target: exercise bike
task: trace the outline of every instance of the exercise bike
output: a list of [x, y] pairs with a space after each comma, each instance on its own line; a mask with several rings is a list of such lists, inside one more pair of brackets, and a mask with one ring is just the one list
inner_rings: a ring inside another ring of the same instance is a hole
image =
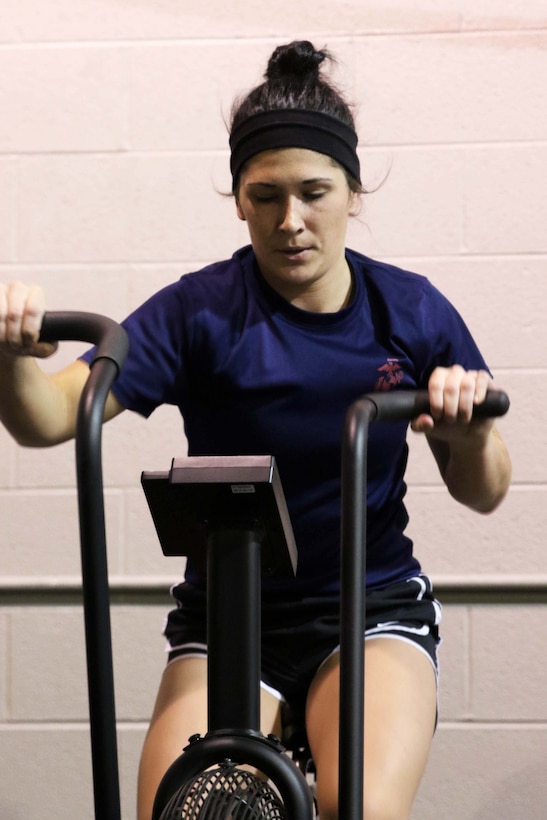
[[[295, 571], [296, 552], [279, 478], [273, 457], [200, 462], [190, 459], [175, 459], [169, 471], [143, 475], [142, 479], [161, 543], [167, 550], [180, 549], [179, 524], [185, 528], [191, 550], [206, 560], [208, 575], [208, 735], [193, 737], [161, 781], [154, 806], [153, 820], [189, 819], [209, 820], [306, 820], [313, 817], [313, 801], [307, 780], [276, 737], [263, 737], [259, 731], [259, 595], [262, 557], [267, 571]], [[103, 412], [108, 393], [127, 355], [127, 335], [116, 322], [94, 313], [46, 313], [40, 340], [78, 340], [98, 345], [79, 407], [76, 434], [76, 458], [95, 817], [99, 820], [121, 820], [101, 454]], [[363, 812], [364, 655], [366, 540], [366, 471], [368, 426], [373, 421], [407, 421], [429, 409], [426, 391], [401, 391], [365, 395], [349, 407], [345, 423], [342, 448], [341, 612], [339, 817], [360, 818]], [[505, 393], [490, 391], [485, 402], [474, 409], [477, 416], [502, 416], [510, 403]], [[232, 583], [239, 593], [228, 598], [230, 609], [237, 598], [238, 629], [227, 630], [221, 607]], [[228, 487], [229, 504], [219, 503], [218, 486]], [[242, 503], [243, 496], [261, 496], [257, 505]], [[247, 770], [249, 765], [266, 775], [268, 782]]]

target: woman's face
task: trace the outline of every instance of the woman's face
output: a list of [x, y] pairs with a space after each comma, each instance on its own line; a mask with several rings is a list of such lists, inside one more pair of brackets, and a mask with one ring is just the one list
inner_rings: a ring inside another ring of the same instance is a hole
[[251, 241], [262, 274], [268, 283], [287, 300], [305, 309], [326, 311], [339, 309], [347, 298], [351, 277], [345, 258], [345, 240], [348, 216], [356, 212], [358, 205], [358, 195], [351, 193], [343, 170], [328, 157], [308, 149], [288, 148], [265, 151], [252, 158], [243, 169], [236, 197], [238, 217], [247, 222]]

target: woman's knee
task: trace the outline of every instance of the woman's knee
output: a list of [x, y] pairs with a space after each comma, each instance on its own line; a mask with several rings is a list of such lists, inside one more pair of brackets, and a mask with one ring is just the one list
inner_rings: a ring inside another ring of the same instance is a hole
[[376, 793], [372, 788], [367, 792], [365, 789], [364, 802], [364, 817], [368, 820], [408, 820], [410, 813], [410, 807], [400, 800], [397, 794], [393, 793], [393, 790], [390, 794], [382, 793]]
[[190, 736], [195, 733], [204, 734], [207, 728], [206, 660], [201, 658], [182, 658], [168, 665], [164, 671], [150, 724], [141, 753], [138, 782], [138, 820], [150, 820], [155, 793], [164, 774], [174, 760], [180, 755]]
[[[410, 807], [404, 802], [392, 790], [390, 794], [382, 790], [371, 787], [365, 789], [363, 800], [364, 820], [408, 820], [410, 813]], [[338, 789], [328, 785], [322, 784], [318, 779], [317, 788], [317, 795], [320, 820], [339, 820], [338, 805]]]

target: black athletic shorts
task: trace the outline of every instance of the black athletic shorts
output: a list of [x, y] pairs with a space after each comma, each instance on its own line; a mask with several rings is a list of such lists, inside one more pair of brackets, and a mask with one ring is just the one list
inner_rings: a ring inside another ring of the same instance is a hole
[[[297, 712], [302, 712], [309, 687], [318, 669], [327, 658], [339, 649], [339, 598], [322, 596], [302, 598], [288, 601], [262, 602], [261, 678], [263, 686], [286, 702]], [[434, 596], [429, 578], [423, 574], [381, 589], [367, 592], [365, 640], [379, 637], [403, 640], [411, 643], [428, 656], [437, 674], [437, 648], [440, 642], [438, 627], [441, 619], [441, 606]], [[173, 594], [179, 606], [168, 615], [164, 632], [168, 642], [169, 662], [183, 656], [206, 656], [206, 602], [205, 593], [186, 583], [174, 587]]]

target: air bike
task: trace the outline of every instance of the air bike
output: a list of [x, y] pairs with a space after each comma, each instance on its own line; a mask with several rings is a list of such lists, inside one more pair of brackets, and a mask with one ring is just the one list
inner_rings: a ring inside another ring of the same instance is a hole
[[[141, 480], [162, 548], [167, 555], [189, 555], [207, 568], [208, 726], [207, 735], [181, 739], [181, 753], [160, 782], [153, 810], [153, 820], [306, 820], [314, 817], [313, 794], [306, 776], [278, 738], [260, 734], [260, 581], [262, 573], [295, 573], [297, 553], [277, 466], [272, 456], [174, 458], [169, 471], [142, 472]], [[95, 820], [121, 820], [102, 470], [102, 418], [108, 393], [126, 358], [128, 346], [125, 331], [115, 322], [101, 315], [77, 312], [46, 312], [40, 340], [89, 342], [98, 346], [79, 405], [76, 435], [76, 458]], [[340, 730], [339, 818], [361, 818], [363, 814], [364, 656], [365, 609], [367, 446], [369, 423], [407, 421], [429, 410], [426, 391], [400, 391], [364, 395], [348, 407], [342, 442], [341, 589]], [[506, 393], [490, 390], [485, 401], [474, 409], [477, 416], [501, 416], [507, 412], [510, 403]]]

